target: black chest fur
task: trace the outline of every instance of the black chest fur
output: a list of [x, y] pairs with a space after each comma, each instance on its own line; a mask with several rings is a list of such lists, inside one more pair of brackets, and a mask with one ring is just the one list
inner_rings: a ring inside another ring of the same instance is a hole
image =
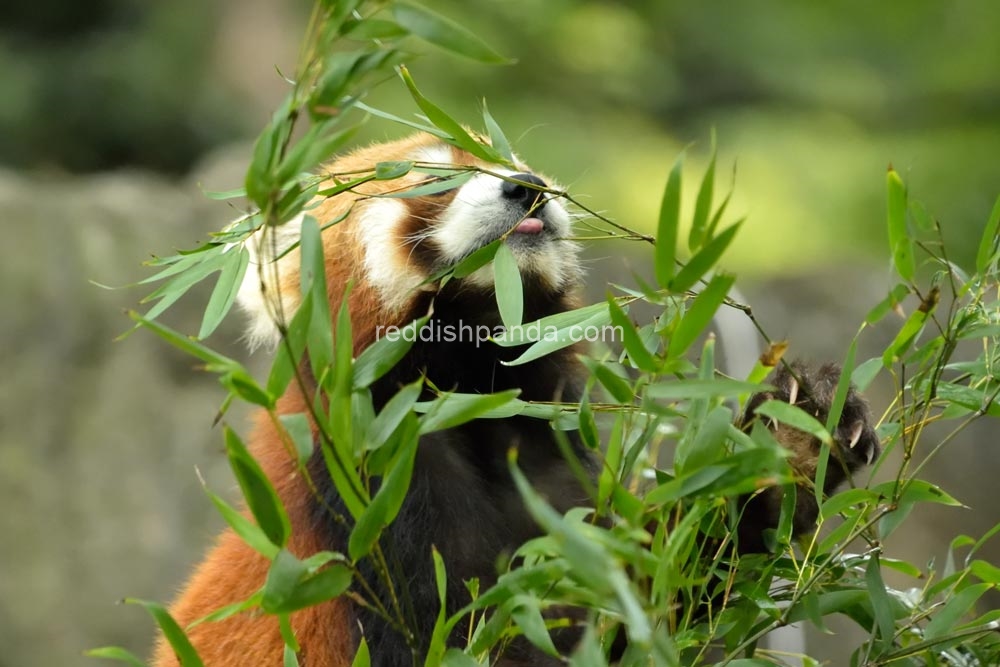
[[[518, 449], [518, 464], [536, 489], [562, 509], [586, 503], [586, 498], [563, 460], [547, 422], [525, 417], [483, 419], [421, 437], [409, 493], [398, 516], [381, 540], [409, 625], [419, 632], [415, 642], [408, 643], [404, 635], [375, 614], [360, 609], [358, 616], [371, 652], [373, 665], [413, 665], [429, 635], [439, 608], [431, 557], [432, 545], [442, 554], [448, 573], [448, 608], [453, 612], [469, 601], [463, 580], [478, 578], [483, 591], [495, 581], [497, 560], [539, 532], [525, 510], [508, 472], [507, 455], [512, 446]], [[448, 327], [493, 328], [499, 325], [491, 295], [454, 289], [435, 298], [432, 340], [417, 341], [404, 359], [371, 389], [377, 411], [403, 386], [424, 374], [440, 390], [467, 393], [486, 393], [519, 388], [523, 400], [579, 401], [584, 381], [572, 347], [523, 366], [506, 366], [500, 361], [515, 358], [524, 348], [501, 348], [488, 341], [464, 338], [447, 340]], [[310, 463], [310, 471], [326, 502], [343, 516], [348, 516], [317, 451]], [[331, 550], [344, 550], [350, 528], [330, 520], [328, 512], [316, 503], [316, 523]], [[565, 309], [558, 298], [526, 294], [525, 321]], [[370, 563], [359, 564], [370, 587], [389, 605], [388, 592]], [[573, 432], [566, 434], [582, 460], [590, 462]]]

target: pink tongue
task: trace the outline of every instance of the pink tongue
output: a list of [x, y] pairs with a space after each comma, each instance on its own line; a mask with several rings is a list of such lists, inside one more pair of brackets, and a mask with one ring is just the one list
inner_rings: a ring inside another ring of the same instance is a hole
[[542, 232], [544, 227], [543, 221], [537, 218], [532, 217], [525, 219], [518, 224], [514, 231], [515, 233], [534, 234], [538, 234]]

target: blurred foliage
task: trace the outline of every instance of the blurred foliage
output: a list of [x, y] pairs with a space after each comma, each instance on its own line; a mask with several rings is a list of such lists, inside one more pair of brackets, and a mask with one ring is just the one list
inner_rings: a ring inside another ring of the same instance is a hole
[[226, 94], [206, 63], [210, 63], [218, 3], [184, 0], [163, 3], [134, 0], [97, 0], [83, 4], [56, 0], [13, 0], [0, 6], [0, 78], [4, 90], [0, 104], [0, 162], [29, 167], [57, 167], [79, 172], [138, 166], [174, 173], [185, 172], [204, 151], [223, 141], [233, 139], [247, 129], [239, 113], [232, 113], [233, 97]]
[[[706, 166], [710, 128], [719, 130], [720, 168], [739, 163], [740, 187], [732, 203], [736, 211], [750, 213], [748, 231], [733, 249], [733, 265], [742, 270], [791, 273], [822, 260], [831, 263], [874, 261], [883, 256], [886, 238], [872, 212], [882, 204], [877, 175], [885, 170], [887, 156], [940, 217], [956, 260], [966, 265], [974, 250], [970, 231], [989, 212], [989, 194], [1000, 179], [1000, 164], [992, 158], [1000, 148], [1000, 82], [995, 75], [1000, 43], [995, 37], [1000, 5], [984, 0], [944, 4], [922, 0], [906, 3], [799, 3], [777, 0], [737, 3], [719, 2], [552, 0], [541, 1], [433, 0], [426, 4], [460, 21], [517, 63], [493, 68], [447, 59], [433, 48], [412, 69], [428, 93], [470, 123], [478, 119], [477, 98], [486, 96], [495, 115], [515, 136], [530, 132], [530, 140], [518, 142], [527, 158], [598, 201], [624, 223], [654, 219], [648, 193], [662, 182], [671, 155], [693, 141], [692, 163]], [[229, 73], [208, 67], [214, 29], [232, 13], [255, 10], [223, 0], [152, 3], [135, 0], [101, 0], [83, 5], [62, 0], [16, 1], [0, 9], [0, 77], [7, 91], [0, 104], [0, 161], [23, 165], [57, 165], [77, 171], [136, 164], [174, 172], [187, 168], [202, 150], [258, 125], [260, 109], [236, 103]], [[377, 101], [389, 109], [413, 108], [401, 85], [380, 90]], [[275, 78], [273, 69], [258, 72], [261, 81]], [[304, 18], [307, 2], [292, 5]]]

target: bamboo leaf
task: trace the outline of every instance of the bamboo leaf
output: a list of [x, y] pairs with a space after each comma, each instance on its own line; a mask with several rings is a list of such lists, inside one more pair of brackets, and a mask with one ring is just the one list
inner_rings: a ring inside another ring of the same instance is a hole
[[417, 448], [417, 439], [413, 437], [404, 441], [402, 450], [398, 452], [386, 475], [382, 479], [378, 490], [372, 501], [358, 519], [350, 534], [348, 542], [348, 554], [354, 562], [370, 553], [384, 528], [395, 519], [400, 509], [411, 480]]
[[138, 658], [133, 654], [121, 647], [102, 647], [86, 651], [84, 655], [88, 657], [101, 658], [109, 659], [127, 663], [135, 667], [146, 667], [146, 663]]
[[622, 343], [630, 360], [636, 368], [648, 372], [655, 372], [658, 366], [653, 356], [646, 347], [634, 325], [614, 298], [609, 295], [606, 299], [612, 324], [622, 332]]
[[484, 99], [483, 106], [483, 116], [492, 147], [506, 160], [511, 163], [515, 162], [514, 156], [509, 142], [503, 131], [490, 113]]
[[515, 400], [520, 391], [515, 389], [497, 393], [481, 395], [473, 394], [445, 394], [435, 400], [422, 418], [420, 432], [422, 434], [445, 429], [465, 423], [511, 403]]
[[251, 512], [261, 529], [272, 543], [280, 547], [285, 545], [291, 531], [290, 521], [280, 500], [270, 481], [254, 458], [250, 455], [242, 441], [233, 430], [225, 425], [224, 431], [227, 455], [231, 466]]
[[498, 309], [505, 328], [511, 328], [521, 324], [523, 315], [523, 289], [522, 280], [517, 262], [508, 244], [503, 243], [497, 249], [494, 259], [494, 272], [495, 292]]
[[203, 339], [210, 335], [218, 326], [233, 306], [249, 264], [249, 253], [245, 247], [239, 246], [235, 251], [229, 254], [220, 274], [204, 313], [198, 338]]
[[985, 273], [989, 265], [995, 254], [998, 235], [998, 228], [1000, 228], [1000, 197], [998, 197], [994, 205], [980, 241], [976, 258], [976, 267], [978, 273]]
[[680, 270], [670, 283], [670, 290], [676, 293], [684, 292], [690, 289], [706, 274], [713, 268], [731, 243], [744, 221], [740, 220], [712, 239]]
[[355, 390], [369, 386], [390, 371], [407, 353], [416, 341], [420, 332], [430, 319], [430, 313], [414, 321], [407, 324], [401, 329], [387, 332], [366, 348], [362, 352], [354, 362], [353, 367], [353, 386]]
[[136, 604], [142, 606], [152, 616], [163, 633], [164, 637], [170, 645], [182, 667], [204, 667], [203, 663], [183, 630], [164, 607], [158, 603], [137, 599], [129, 598], [124, 601], [128, 604]]
[[456, 121], [420, 93], [406, 67], [400, 66], [400, 73], [411, 95], [418, 106], [432, 123], [446, 134], [448, 139], [467, 152], [488, 162], [497, 163], [505, 163], [505, 161], [496, 150], [477, 141]]
[[670, 339], [668, 346], [668, 359], [673, 359], [681, 356], [708, 327], [717, 310], [724, 301], [735, 279], [733, 275], [721, 274], [715, 274], [703, 291], [699, 293], [678, 325]]
[[906, 207], [907, 197], [905, 188], [897, 172], [890, 168], [887, 174], [887, 212], [890, 248], [893, 254], [893, 260], [900, 277], [907, 281], [912, 281], [915, 274], [915, 261], [913, 243], [908, 231], [906, 223]]
[[675, 163], [671, 171], [663, 194], [659, 217], [655, 254], [655, 270], [657, 281], [664, 288], [668, 287], [674, 275], [677, 242], [680, 216], [681, 182], [683, 163], [683, 153]]
[[713, 196], [716, 161], [716, 149], [713, 135], [712, 157], [704, 175], [697, 195], [695, 208], [688, 243], [689, 250], [693, 252], [702, 247], [706, 239], [712, 238], [707, 234]]
[[459, 55], [488, 64], [508, 64], [514, 62], [501, 55], [481, 40], [478, 36], [446, 17], [431, 11], [425, 7], [409, 2], [395, 2], [393, 6], [393, 16], [400, 26], [430, 43]]

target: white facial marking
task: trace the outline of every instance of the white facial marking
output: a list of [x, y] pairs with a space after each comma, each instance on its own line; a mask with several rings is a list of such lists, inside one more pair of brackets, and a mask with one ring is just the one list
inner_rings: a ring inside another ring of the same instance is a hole
[[[433, 231], [433, 237], [445, 264], [453, 264], [461, 260], [490, 240], [491, 233], [497, 236], [507, 230], [495, 228], [497, 221], [509, 220], [512, 226], [516, 220], [517, 212], [512, 212], [510, 202], [503, 197], [501, 188], [503, 180], [492, 175], [478, 174], [460, 188]], [[559, 289], [580, 278], [577, 259], [578, 247], [574, 242], [563, 240], [571, 234], [571, 222], [568, 214], [560, 201], [550, 197], [540, 215], [552, 236], [527, 246], [512, 243], [512, 249], [522, 271], [538, 276], [550, 289]], [[465, 280], [477, 286], [491, 287], [494, 283], [492, 265], [488, 265], [468, 276]], [[511, 177], [519, 172], [496, 169], [496, 173]]]
[[299, 240], [304, 214], [300, 214], [280, 227], [261, 228], [245, 242], [250, 255], [250, 262], [238, 292], [237, 301], [250, 320], [245, 336], [251, 350], [264, 345], [274, 346], [281, 336], [276, 322], [289, 320], [298, 306], [300, 299], [298, 293], [282, 293], [280, 289], [282, 284], [281, 277], [298, 273], [298, 253], [281, 256]]
[[454, 157], [451, 147], [442, 144], [421, 147], [411, 154], [410, 159], [419, 162], [423, 162], [435, 164], [442, 164], [449, 165], [454, 163]]
[[366, 278], [379, 293], [385, 306], [392, 312], [399, 312], [411, 301], [414, 292], [426, 277], [415, 268], [409, 258], [403, 266], [399, 266], [397, 260], [403, 254], [398, 250], [405, 246], [406, 239], [401, 238], [399, 227], [408, 214], [408, 208], [403, 201], [395, 199], [376, 199], [367, 203], [356, 227], [356, 231], [364, 248], [364, 265]]

